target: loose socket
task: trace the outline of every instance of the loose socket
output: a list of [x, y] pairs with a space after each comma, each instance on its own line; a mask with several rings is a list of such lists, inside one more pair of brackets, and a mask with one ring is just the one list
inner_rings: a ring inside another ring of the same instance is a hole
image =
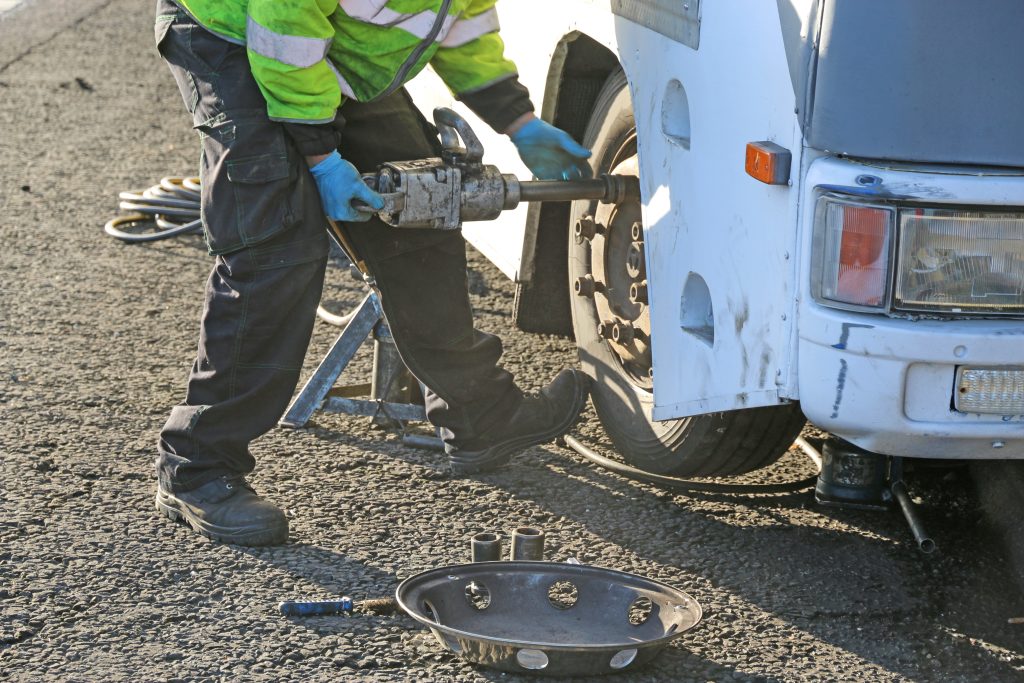
[[545, 534], [543, 530], [529, 527], [519, 527], [514, 530], [512, 535], [510, 560], [544, 561], [544, 546]]
[[471, 558], [473, 563], [497, 561], [501, 560], [501, 539], [499, 535], [494, 533], [484, 532], [475, 534], [471, 540]]

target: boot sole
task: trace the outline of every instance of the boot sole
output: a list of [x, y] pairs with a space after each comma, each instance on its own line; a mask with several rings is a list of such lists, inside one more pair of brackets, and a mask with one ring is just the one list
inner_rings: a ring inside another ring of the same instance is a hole
[[215, 542], [247, 546], [262, 546], [279, 545], [286, 542], [288, 537], [288, 527], [267, 528], [263, 527], [239, 528], [220, 527], [196, 518], [181, 508], [173, 498], [158, 490], [155, 500], [157, 510], [172, 521], [185, 524], [201, 535]]
[[480, 451], [456, 452], [449, 454], [450, 471], [457, 475], [477, 474], [493, 470], [508, 462], [512, 456], [530, 447], [552, 441], [565, 433], [577, 422], [586, 403], [590, 388], [590, 379], [583, 373], [575, 371], [582, 379], [577, 384], [577, 391], [574, 403], [566, 419], [545, 432], [526, 435], [500, 443]]

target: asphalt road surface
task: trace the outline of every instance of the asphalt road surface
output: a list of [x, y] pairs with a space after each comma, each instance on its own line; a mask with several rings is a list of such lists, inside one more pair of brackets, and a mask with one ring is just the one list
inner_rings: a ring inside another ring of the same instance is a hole
[[[910, 483], [939, 551], [926, 557], [916, 551], [898, 514], [831, 510], [816, 506], [808, 493], [749, 498], [671, 494], [600, 471], [555, 445], [531, 449], [498, 474], [453, 479], [437, 453], [410, 449], [361, 418], [319, 415], [309, 429], [274, 431], [254, 445], [260, 466], [251, 479], [260, 492], [288, 509], [293, 539], [283, 548], [251, 549], [212, 544], [155, 514], [152, 463], [157, 432], [171, 405], [180, 400], [194, 349], [202, 288], [210, 261], [198, 236], [145, 246], [125, 246], [103, 235], [101, 225], [115, 210], [117, 191], [150, 185], [163, 175], [194, 173], [198, 147], [169, 75], [152, 48], [151, 4], [126, 0], [28, 1], [0, 19], [0, 679], [24, 681], [292, 680], [513, 681], [526, 679], [471, 666], [445, 650], [410, 617], [394, 614], [285, 619], [276, 610], [278, 600], [349, 595], [358, 600], [391, 595], [399, 580], [430, 568], [467, 561], [470, 535], [533, 524], [548, 532], [548, 555], [644, 574], [689, 592], [706, 610], [702, 623], [675, 641], [650, 667], [619, 678], [642, 681], [770, 680], [947, 681], [1024, 681], [1024, 626], [1007, 623], [1024, 612], [1014, 558], [1019, 555], [1019, 488], [1007, 487], [1019, 469], [1001, 469], [980, 486], [966, 468], [923, 470]], [[527, 388], [536, 389], [575, 357], [568, 340], [524, 335], [510, 329], [512, 286], [474, 252], [469, 280], [480, 325], [505, 336], [507, 365]], [[335, 270], [324, 297], [333, 310], [344, 311], [362, 295], [357, 284]], [[749, 480], [781, 480], [808, 474], [810, 464], [795, 450], [781, 464]], [[318, 322], [305, 373], [309, 374], [338, 331]], [[364, 350], [351, 369], [351, 381], [367, 381], [370, 355]], [[580, 432], [599, 443], [600, 431], [591, 414]]]

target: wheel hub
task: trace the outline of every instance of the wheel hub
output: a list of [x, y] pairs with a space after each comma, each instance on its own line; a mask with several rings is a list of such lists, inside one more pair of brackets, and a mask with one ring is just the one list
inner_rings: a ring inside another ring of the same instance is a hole
[[[599, 321], [598, 332], [635, 383], [646, 388], [651, 388], [650, 316], [647, 301], [647, 277], [640, 200], [634, 199], [616, 204], [599, 204], [593, 215], [581, 217], [574, 231], [578, 241], [589, 240], [591, 253], [588, 273], [576, 281], [574, 288], [578, 295], [592, 296]], [[635, 150], [635, 137], [631, 137], [623, 146], [613, 162], [612, 174], [638, 175], [638, 165]]]

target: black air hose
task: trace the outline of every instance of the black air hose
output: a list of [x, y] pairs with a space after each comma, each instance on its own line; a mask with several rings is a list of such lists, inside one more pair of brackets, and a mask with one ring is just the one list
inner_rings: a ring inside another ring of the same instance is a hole
[[[590, 462], [629, 478], [658, 486], [673, 491], [736, 494], [773, 494], [794, 492], [815, 486], [818, 474], [800, 480], [773, 484], [724, 484], [697, 481], [647, 472], [601, 455], [582, 443], [577, 438], [567, 435], [564, 439], [566, 446]], [[821, 467], [821, 457], [817, 450], [802, 437], [798, 437], [794, 443], [817, 465], [819, 472]]]

